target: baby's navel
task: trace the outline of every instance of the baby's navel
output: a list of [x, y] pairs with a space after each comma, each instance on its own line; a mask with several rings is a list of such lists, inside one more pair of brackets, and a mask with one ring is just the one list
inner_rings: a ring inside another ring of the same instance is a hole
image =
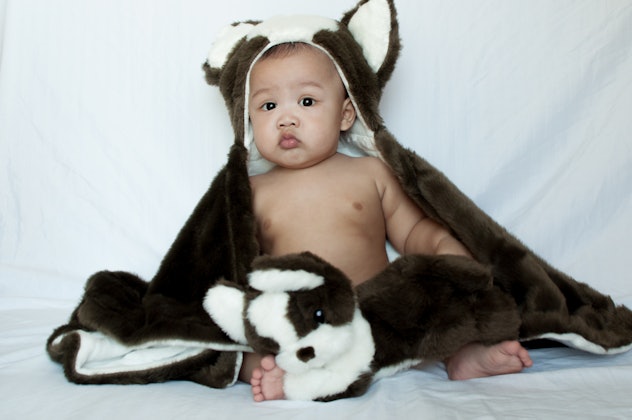
[[269, 230], [272, 224], [272, 223], [270, 219], [265, 219], [263, 222], [262, 227], [264, 231], [265, 231]]
[[353, 202], [353, 206], [356, 210], [361, 211], [363, 210], [363, 205], [359, 202]]

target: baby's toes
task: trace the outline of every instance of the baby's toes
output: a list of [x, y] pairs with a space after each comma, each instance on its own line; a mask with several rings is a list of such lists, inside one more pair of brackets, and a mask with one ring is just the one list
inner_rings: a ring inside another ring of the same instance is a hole
[[263, 357], [261, 361], [261, 367], [266, 371], [270, 371], [274, 369], [277, 366], [275, 360], [274, 356], [269, 355], [264, 357]]
[[259, 368], [255, 368], [252, 373], [251, 379], [250, 382], [252, 385], [256, 385], [260, 384], [262, 377], [263, 379], [264, 373], [263, 369]]

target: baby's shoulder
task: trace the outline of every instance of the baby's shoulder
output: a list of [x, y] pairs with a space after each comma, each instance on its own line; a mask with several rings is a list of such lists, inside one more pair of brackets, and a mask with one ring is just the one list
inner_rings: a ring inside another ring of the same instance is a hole
[[367, 156], [365, 157], [356, 157], [352, 158], [353, 166], [354, 164], [353, 170], [359, 172], [371, 175], [373, 178], [384, 181], [388, 183], [392, 182], [395, 178], [394, 173], [388, 165], [380, 159], [376, 157]]
[[376, 157], [368, 156], [363, 156], [359, 157], [350, 157], [348, 160], [348, 164], [356, 169], [361, 169], [375, 171], [389, 171], [388, 167], [383, 161]]

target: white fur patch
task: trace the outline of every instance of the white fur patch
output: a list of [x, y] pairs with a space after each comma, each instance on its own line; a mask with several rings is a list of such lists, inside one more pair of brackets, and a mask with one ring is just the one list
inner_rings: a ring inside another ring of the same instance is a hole
[[267, 37], [272, 45], [288, 42], [311, 42], [315, 33], [324, 30], [336, 31], [338, 28], [338, 22], [332, 19], [320, 16], [304, 15], [294, 15], [292, 16], [277, 16], [266, 20], [255, 26], [248, 35], [248, 39], [260, 36]]
[[248, 34], [253, 29], [254, 25], [247, 23], [240, 23], [235, 26], [231, 25], [224, 27], [219, 33], [209, 52], [207, 59], [207, 63], [213, 68], [219, 68], [223, 67], [230, 53], [239, 40]]
[[364, 55], [367, 61], [374, 72], [377, 72], [383, 63], [388, 51], [389, 45], [391, 26], [391, 12], [388, 3], [384, 0], [371, 0], [360, 7], [349, 22], [348, 27], [357, 42], [362, 46]]
[[299, 340], [294, 327], [287, 318], [287, 309], [289, 297], [286, 293], [266, 293], [257, 297], [250, 302], [247, 311], [247, 317], [255, 329], [259, 336], [273, 339], [282, 347]]
[[209, 288], [203, 301], [203, 307], [218, 326], [232, 339], [240, 343], [246, 344], [247, 342], [245, 335], [243, 316], [244, 306], [244, 293], [240, 290], [233, 287], [220, 285]]
[[632, 344], [616, 348], [606, 349], [600, 345], [587, 340], [582, 336], [572, 333], [565, 333], [561, 334], [551, 333], [546, 333], [539, 336], [529, 338], [532, 339], [548, 339], [559, 342], [567, 346], [589, 352], [594, 354], [609, 355], [623, 353], [631, 349], [632, 349]]
[[303, 290], [311, 290], [324, 284], [324, 280], [321, 276], [302, 270], [289, 270], [268, 269], [264, 270], [257, 270], [249, 273], [248, 278], [249, 284], [254, 288], [260, 291], [269, 292], [283, 292]]
[[381, 369], [375, 373], [373, 380], [375, 381], [382, 378], [386, 377], [391, 376], [399, 372], [410, 368], [417, 365], [422, 362], [422, 359], [409, 359], [401, 362], [397, 364], [388, 366]]
[[[355, 310], [353, 322], [340, 327], [332, 327], [328, 325], [323, 325], [290, 347], [284, 347], [277, 357], [277, 361], [282, 368], [288, 368], [284, 382], [284, 391], [288, 399], [297, 400], [309, 400], [337, 394], [344, 391], [364, 373], [370, 371], [370, 365], [374, 355], [375, 349], [370, 326], [360, 313], [359, 308]], [[316, 356], [305, 364], [308, 369], [297, 369], [300, 360], [288, 361], [295, 356], [297, 350], [306, 346], [313, 346]], [[335, 348], [329, 350], [330, 345]]]
[[[289, 346], [282, 348], [276, 358], [277, 364], [288, 372], [295, 373], [300, 373], [309, 369], [322, 368], [336, 359], [341, 356], [352, 347], [354, 338], [353, 329], [353, 325], [351, 323], [344, 325], [335, 327], [328, 324], [323, 324], [307, 335]], [[297, 351], [311, 346], [315, 352], [315, 357], [307, 361], [300, 360], [297, 356]]]

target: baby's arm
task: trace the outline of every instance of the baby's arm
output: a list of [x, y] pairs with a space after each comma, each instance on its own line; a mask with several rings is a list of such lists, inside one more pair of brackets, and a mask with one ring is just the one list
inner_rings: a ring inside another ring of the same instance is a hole
[[378, 178], [378, 186], [381, 190], [382, 198], [382, 205], [386, 224], [387, 236], [396, 250], [402, 254], [426, 254], [435, 255], [446, 254], [466, 256], [472, 258], [471, 254], [463, 244], [450, 234], [448, 230], [430, 218], [408, 197], [391, 171], [383, 164], [379, 162], [383, 169], [376, 171]]
[[436, 255], [448, 254], [472, 257], [470, 253], [464, 245], [450, 234], [448, 230], [429, 218], [424, 216], [411, 229], [405, 242], [403, 250], [403, 254], [420, 253], [428, 253]]

